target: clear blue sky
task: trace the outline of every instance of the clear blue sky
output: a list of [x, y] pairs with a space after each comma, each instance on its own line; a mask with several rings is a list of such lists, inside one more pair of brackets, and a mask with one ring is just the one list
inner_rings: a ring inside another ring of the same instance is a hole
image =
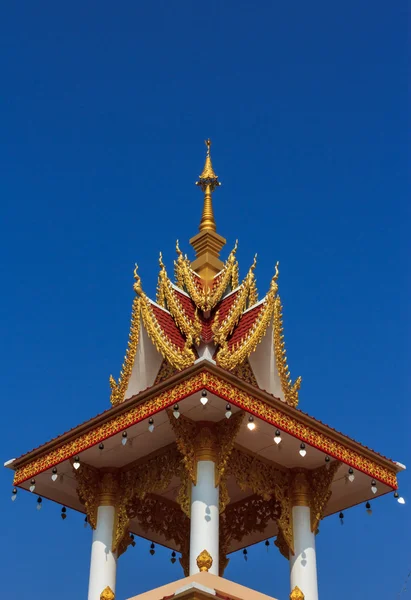
[[[188, 252], [188, 238], [196, 232], [201, 212], [201, 192], [193, 185], [203, 166], [205, 137], [212, 137], [214, 166], [224, 185], [214, 194], [218, 231], [227, 237], [229, 249], [237, 238], [243, 275], [258, 251], [257, 279], [261, 293], [267, 289], [275, 262], [280, 259], [280, 289], [285, 309], [286, 338], [292, 376], [303, 375], [300, 408], [396, 460], [409, 464], [410, 382], [409, 190], [406, 177], [408, 116], [407, 75], [407, 8], [405, 2], [234, 2], [158, 2], [23, 2], [4, 2], [0, 10], [0, 92], [1, 302], [2, 428], [0, 455], [4, 461], [20, 454], [109, 407], [108, 374], [118, 375], [128, 335], [134, 261], [138, 261], [145, 290], [154, 296], [159, 249], [170, 271], [177, 237]], [[12, 474], [2, 469], [0, 504], [2, 547], [0, 574], [2, 595], [10, 600], [43, 599], [86, 597], [91, 537], [80, 515], [71, 513], [61, 522], [59, 507], [45, 501], [41, 513], [35, 511], [36, 497], [23, 493], [11, 504]], [[343, 528], [336, 517], [323, 521], [317, 541], [321, 598], [397, 598], [411, 565], [409, 504], [401, 508], [391, 495], [375, 502], [372, 518], [362, 506], [347, 512]], [[119, 559], [118, 600], [179, 577], [182, 571], [169, 563], [169, 551], [159, 549], [153, 559], [145, 541]], [[235, 555], [225, 576], [283, 600], [289, 598], [288, 563], [275, 549], [251, 548], [248, 562]], [[406, 473], [400, 477], [400, 489], [411, 504], [411, 487]]]

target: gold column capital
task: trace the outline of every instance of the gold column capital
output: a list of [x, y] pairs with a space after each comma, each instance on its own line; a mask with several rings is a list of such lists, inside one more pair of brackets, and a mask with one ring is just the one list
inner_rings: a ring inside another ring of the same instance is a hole
[[305, 469], [292, 469], [291, 472], [291, 494], [292, 506], [303, 506], [310, 507], [312, 499], [312, 495], [308, 471]]

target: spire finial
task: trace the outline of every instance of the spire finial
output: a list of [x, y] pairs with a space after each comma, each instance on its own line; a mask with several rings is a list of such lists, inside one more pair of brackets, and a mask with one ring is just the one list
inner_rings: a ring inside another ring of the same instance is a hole
[[216, 187], [222, 184], [218, 183], [218, 178], [213, 169], [210, 152], [211, 146], [211, 140], [209, 139], [204, 141], [207, 148], [205, 164], [202, 172], [196, 184], [204, 191], [204, 201], [202, 217], [200, 223], [199, 232], [207, 230], [216, 231], [216, 226], [212, 204], [212, 194]]
[[191, 264], [191, 268], [200, 275], [205, 282], [209, 282], [225, 266], [219, 258], [219, 253], [226, 242], [224, 238], [216, 232], [216, 226], [212, 204], [212, 194], [216, 187], [220, 185], [218, 178], [213, 169], [210, 150], [211, 146], [211, 139], [206, 139], [205, 144], [207, 149], [204, 167], [199, 179], [196, 183], [204, 192], [204, 201], [202, 215], [199, 227], [199, 233], [189, 240], [196, 252], [196, 258]]

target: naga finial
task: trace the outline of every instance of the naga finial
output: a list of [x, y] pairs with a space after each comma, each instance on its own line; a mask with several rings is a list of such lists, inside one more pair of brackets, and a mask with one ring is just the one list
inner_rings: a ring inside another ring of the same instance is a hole
[[141, 279], [138, 273], [138, 266], [136, 262], [135, 266], [134, 273], [135, 284], [134, 282], [133, 288], [135, 292], [137, 295], [141, 295], [142, 293]]
[[160, 250], [159, 257], [159, 265], [162, 270], [165, 270], [165, 266], [163, 262], [163, 258], [162, 253]]

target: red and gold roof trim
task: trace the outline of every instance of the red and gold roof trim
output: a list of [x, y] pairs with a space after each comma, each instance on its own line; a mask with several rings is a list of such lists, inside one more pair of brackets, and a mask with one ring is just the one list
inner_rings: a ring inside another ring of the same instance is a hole
[[[204, 389], [231, 403], [332, 457], [370, 476], [392, 488], [397, 489], [397, 466], [393, 462], [386, 459], [295, 409], [290, 407], [264, 392], [247, 389], [247, 384], [235, 385], [222, 371], [216, 372], [217, 367], [196, 366], [200, 371], [188, 373], [176, 382], [161, 391], [147, 390], [140, 394], [139, 404], [132, 406], [128, 403], [119, 414], [114, 407], [101, 416], [105, 421], [95, 425], [76, 437], [75, 430], [70, 433], [72, 439], [59, 443], [59, 438], [53, 441], [53, 447], [41, 453], [41, 447], [34, 452], [38, 455], [31, 459], [29, 455], [20, 466], [16, 465], [14, 484], [18, 485], [46, 470], [74, 456], [162, 410], [166, 409], [190, 395]], [[109, 415], [112, 410], [116, 410], [116, 415]]]

